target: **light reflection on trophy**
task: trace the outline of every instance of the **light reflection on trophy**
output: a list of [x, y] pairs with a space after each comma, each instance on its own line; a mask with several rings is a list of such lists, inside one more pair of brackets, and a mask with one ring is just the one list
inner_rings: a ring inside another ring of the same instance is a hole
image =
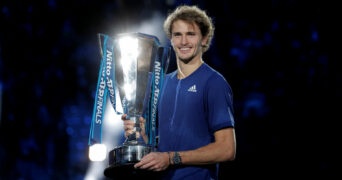
[[[157, 103], [159, 96], [163, 77], [169, 64], [170, 48], [161, 46], [157, 37], [151, 35], [140, 33], [127, 33], [121, 34], [114, 37], [109, 37], [105, 35], [100, 35], [100, 42], [102, 57], [102, 66], [100, 73], [98, 88], [101, 88], [101, 82], [105, 81], [107, 93], [109, 93], [111, 102], [115, 111], [120, 114], [127, 114], [127, 119], [134, 121], [136, 125], [132, 134], [127, 137], [122, 145], [116, 147], [108, 152], [108, 156], [109, 160], [109, 164], [103, 173], [108, 177], [112, 177], [118, 172], [133, 166], [136, 163], [145, 155], [155, 150], [157, 144], [156, 131], [156, 121]], [[100, 115], [94, 115], [89, 144], [94, 144], [101, 139], [96, 141], [96, 134], [102, 134], [100, 130], [96, 131], [96, 126], [101, 126], [102, 122], [98, 124], [95, 122], [101, 122], [95, 118], [100, 117], [102, 108], [98, 107], [100, 103], [95, 102], [94, 114]], [[146, 121], [145, 129], [148, 139], [147, 144], [139, 134], [140, 129], [139, 124], [139, 117], [144, 117]], [[118, 102], [121, 104], [123, 112], [118, 112], [116, 107]]]

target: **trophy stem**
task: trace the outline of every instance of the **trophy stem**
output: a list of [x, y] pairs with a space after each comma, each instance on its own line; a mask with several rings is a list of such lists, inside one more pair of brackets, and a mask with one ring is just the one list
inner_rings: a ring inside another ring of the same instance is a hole
[[124, 144], [125, 145], [134, 145], [139, 144], [137, 143], [143, 144], [143, 140], [141, 140], [139, 141], [140, 136], [137, 132], [141, 133], [140, 132], [141, 130], [139, 121], [138, 120], [140, 116], [135, 115], [133, 116], [129, 116], [127, 117], [135, 123], [134, 128], [132, 133], [126, 137]]

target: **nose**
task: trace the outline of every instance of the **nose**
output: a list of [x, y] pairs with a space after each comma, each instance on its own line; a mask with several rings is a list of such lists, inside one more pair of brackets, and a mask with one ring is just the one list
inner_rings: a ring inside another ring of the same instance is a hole
[[182, 36], [181, 40], [181, 44], [187, 44], [188, 41], [187, 40], [186, 36]]

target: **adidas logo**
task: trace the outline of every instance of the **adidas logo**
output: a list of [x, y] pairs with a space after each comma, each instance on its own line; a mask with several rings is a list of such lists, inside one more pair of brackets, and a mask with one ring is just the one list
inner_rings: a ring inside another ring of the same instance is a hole
[[188, 90], [190, 92], [197, 92], [196, 87], [196, 85], [191, 86]]

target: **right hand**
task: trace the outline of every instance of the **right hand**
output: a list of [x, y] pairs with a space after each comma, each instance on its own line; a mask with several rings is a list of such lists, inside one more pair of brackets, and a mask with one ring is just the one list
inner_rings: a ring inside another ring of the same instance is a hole
[[[134, 121], [127, 119], [127, 114], [123, 114], [121, 117], [124, 123], [124, 127], [125, 135], [126, 138], [132, 134], [133, 134], [136, 128], [135, 123]], [[138, 131], [136, 131], [136, 136], [137, 140], [141, 135], [144, 140], [146, 144], [148, 140], [148, 138], [145, 131], [145, 122], [146, 122], [144, 118], [142, 117], [139, 118], [139, 122], [140, 130]]]

